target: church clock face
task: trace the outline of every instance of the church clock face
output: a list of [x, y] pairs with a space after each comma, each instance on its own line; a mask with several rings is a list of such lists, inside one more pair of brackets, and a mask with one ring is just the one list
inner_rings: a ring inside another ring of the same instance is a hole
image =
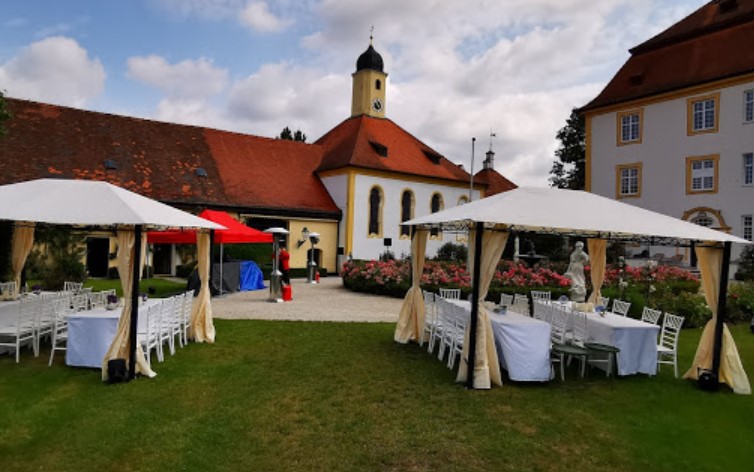
[[383, 104], [379, 98], [374, 98], [372, 102], [372, 110], [376, 112], [381, 112], [383, 108]]

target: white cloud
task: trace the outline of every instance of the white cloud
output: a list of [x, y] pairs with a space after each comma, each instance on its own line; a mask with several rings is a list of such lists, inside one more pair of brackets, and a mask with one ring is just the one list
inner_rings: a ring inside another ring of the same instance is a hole
[[263, 33], [267, 33], [278, 32], [283, 30], [292, 24], [292, 20], [285, 20], [278, 17], [271, 12], [266, 2], [255, 1], [248, 4], [239, 14], [239, 19], [242, 24], [249, 27], [258, 32]]
[[10, 96], [81, 107], [103, 91], [106, 77], [105, 71], [98, 58], [89, 58], [88, 52], [74, 40], [66, 37], [56, 36], [37, 41], [21, 50], [16, 56], [0, 66], [0, 82]]
[[144, 57], [130, 57], [127, 62], [128, 69], [127, 73], [129, 77], [144, 83], [158, 88], [171, 97], [191, 98], [215, 95], [221, 93], [226, 87], [228, 80], [228, 70], [214, 67], [211, 60], [204, 58], [200, 58], [196, 60], [186, 60], [170, 65], [162, 56], [153, 55]]
[[211, 104], [199, 96], [170, 94], [158, 106], [158, 116], [186, 122], [189, 118], [211, 126], [267, 136], [275, 135], [286, 125], [302, 129], [313, 141], [350, 115], [351, 77], [357, 56], [367, 47], [370, 28], [374, 24], [375, 47], [383, 56], [389, 76], [386, 113], [391, 119], [450, 159], [469, 168], [471, 136], [477, 137], [476, 170], [488, 146], [490, 130], [495, 132], [496, 168], [519, 184], [545, 186], [558, 142], [555, 137], [574, 107], [584, 105], [595, 96], [628, 57], [628, 49], [654, 35], [700, 6], [698, 0], [519, 0], [417, 1], [395, 0], [283, 0], [249, 3], [231, 0], [155, 0], [185, 14], [238, 20], [259, 32], [279, 31], [295, 20], [297, 26], [286, 31], [300, 34], [305, 60], [294, 63], [288, 56], [261, 66], [253, 75], [233, 81], [227, 93]]

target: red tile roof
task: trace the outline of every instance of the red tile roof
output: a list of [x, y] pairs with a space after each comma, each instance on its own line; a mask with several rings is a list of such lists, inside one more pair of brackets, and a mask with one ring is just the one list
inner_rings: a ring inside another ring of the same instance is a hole
[[488, 186], [484, 194], [485, 197], [491, 196], [497, 194], [517, 188], [518, 186], [496, 171], [496, 170], [487, 168], [480, 171], [474, 176], [474, 181]]
[[[754, 0], [728, 0], [724, 2], [712, 1], [663, 32], [631, 50], [632, 55], [601, 93], [580, 111], [584, 112], [632, 100], [754, 72], [754, 38]], [[735, 8], [729, 9], [723, 5], [735, 4]]]
[[[285, 216], [316, 216], [339, 219], [343, 216], [319, 178], [316, 172], [349, 166], [422, 176], [449, 181], [469, 182], [470, 175], [389, 120], [364, 116], [347, 119], [313, 144], [266, 138], [200, 127], [181, 125], [82, 110], [15, 99], [5, 98], [13, 117], [5, 124], [9, 133], [0, 140], [0, 185], [46, 177], [104, 180], [163, 202], [194, 207], [211, 207]], [[478, 182], [507, 189], [514, 185], [495, 172], [493, 177]], [[104, 161], [112, 161], [117, 168], [106, 170]], [[203, 169], [207, 177], [196, 173]]]
[[351, 166], [375, 170], [402, 173], [454, 181], [468, 182], [471, 177], [468, 173], [441, 155], [390, 120], [360, 115], [345, 120], [314, 143], [324, 148], [322, 160], [317, 172]]
[[[46, 177], [104, 180], [152, 198], [170, 203], [255, 210], [285, 214], [312, 212], [339, 219], [341, 213], [314, 172], [320, 161], [322, 152], [320, 147], [290, 141], [270, 139], [198, 127], [173, 124], [80, 110], [58, 106], [7, 98], [7, 105], [13, 116], [6, 124], [8, 134], [0, 140], [0, 184]], [[105, 170], [104, 160], [112, 160], [118, 169]], [[204, 168], [207, 177], [196, 175], [199, 168]]]

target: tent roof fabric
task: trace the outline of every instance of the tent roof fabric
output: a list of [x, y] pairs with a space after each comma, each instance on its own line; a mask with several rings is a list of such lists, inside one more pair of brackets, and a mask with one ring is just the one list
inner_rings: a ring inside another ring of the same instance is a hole
[[[214, 235], [214, 242], [220, 244], [255, 243], [271, 243], [273, 239], [272, 235], [249, 227], [241, 223], [226, 212], [210, 210], [205, 210], [199, 214], [199, 217], [222, 225], [227, 229], [217, 230]], [[180, 231], [148, 232], [148, 242], [154, 244], [196, 244], [196, 230], [184, 230]]]
[[0, 200], [3, 204], [0, 208], [0, 220], [24, 221], [57, 224], [109, 227], [140, 225], [150, 228], [170, 227], [220, 229], [225, 227], [214, 223], [111, 184], [99, 181], [49, 179], [40, 179], [0, 186]]
[[587, 192], [549, 188], [518, 188], [493, 196], [405, 222], [404, 225], [468, 225], [473, 222], [481, 222], [493, 225], [501, 225], [510, 230], [546, 233], [563, 233], [586, 237], [597, 237], [620, 240], [654, 240], [659, 243], [663, 240], [694, 242], [730, 242], [750, 244], [750, 242], [741, 238], [665, 215], [637, 207]]

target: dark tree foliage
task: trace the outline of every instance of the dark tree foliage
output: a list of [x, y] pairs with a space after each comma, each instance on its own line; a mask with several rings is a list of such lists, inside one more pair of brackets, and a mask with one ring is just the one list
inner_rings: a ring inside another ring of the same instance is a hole
[[279, 139], [295, 141], [300, 142], [306, 142], [307, 137], [301, 130], [297, 130], [294, 132], [291, 131], [289, 127], [286, 126], [278, 137]]
[[551, 176], [549, 180], [552, 187], [580, 190], [585, 188], [585, 119], [579, 115], [577, 109], [573, 109], [564, 127], [559, 130], [556, 136], [560, 142], [560, 146], [555, 153], [558, 160], [554, 161], [550, 172]]
[[11, 112], [7, 109], [5, 101], [3, 92], [0, 90], [0, 136], [3, 136], [7, 131], [4, 125], [5, 122], [11, 118]]
[[468, 253], [467, 247], [462, 244], [455, 244], [450, 241], [439, 248], [436, 255], [435, 260], [461, 262], [466, 262]]

